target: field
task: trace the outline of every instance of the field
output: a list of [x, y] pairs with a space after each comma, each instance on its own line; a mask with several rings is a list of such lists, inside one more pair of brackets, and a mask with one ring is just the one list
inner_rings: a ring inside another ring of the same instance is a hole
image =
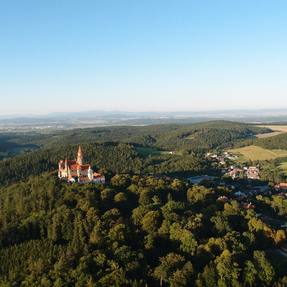
[[162, 154], [162, 151], [159, 150], [155, 148], [147, 147], [136, 147], [136, 150], [140, 156], [144, 156], [144, 157], [152, 155], [158, 155]]
[[259, 134], [255, 137], [260, 138], [266, 138], [278, 135], [283, 133], [287, 133], [287, 125], [261, 125], [258, 127], [263, 127], [268, 128], [272, 130], [273, 131], [269, 133]]
[[265, 160], [271, 160], [276, 158], [285, 157], [287, 156], [287, 150], [270, 150], [262, 148], [257, 146], [252, 145], [246, 147], [235, 149], [230, 150], [231, 153], [235, 154], [240, 156], [239, 160], [241, 161], [245, 161], [252, 160], [250, 161]]

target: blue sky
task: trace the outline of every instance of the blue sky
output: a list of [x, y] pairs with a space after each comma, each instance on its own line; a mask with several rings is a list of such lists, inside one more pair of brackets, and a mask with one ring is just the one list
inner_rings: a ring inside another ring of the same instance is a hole
[[0, 0], [0, 114], [17, 114], [46, 113], [58, 111], [109, 110], [144, 111], [180, 111], [255, 108], [278, 108], [287, 107], [287, 0], [242, 0], [238, 1], [222, 0], [173, 0], [100, 0], [87, 1], [59, 0]]

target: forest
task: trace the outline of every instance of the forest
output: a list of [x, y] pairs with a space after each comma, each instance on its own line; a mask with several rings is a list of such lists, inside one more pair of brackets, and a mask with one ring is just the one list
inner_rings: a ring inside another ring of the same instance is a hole
[[[182, 155], [169, 155], [143, 156], [137, 152], [135, 146], [128, 144], [111, 142], [113, 143], [90, 143], [81, 145], [84, 152], [85, 161], [91, 164], [93, 168], [102, 171], [108, 177], [113, 174], [118, 173], [145, 174], [174, 174], [172, 173], [182, 174], [186, 173], [191, 174], [196, 174], [207, 171], [214, 172], [213, 168], [206, 160], [203, 154], [199, 152]], [[30, 175], [38, 175], [46, 171], [52, 171], [58, 169], [58, 160], [66, 158], [75, 158], [78, 145], [72, 145], [69, 144], [47, 149], [41, 149], [28, 153], [23, 154], [0, 161], [0, 179], [1, 185], [6, 185], [26, 178]]]
[[287, 149], [287, 133], [284, 133], [282, 134], [266, 138], [259, 139], [255, 140], [255, 144], [262, 147], [269, 149]]
[[[277, 222], [287, 221], [287, 199], [277, 194], [269, 195], [259, 195], [253, 198], [254, 209], [245, 209], [235, 198], [232, 188], [218, 183], [194, 185], [184, 179], [188, 176], [206, 174], [220, 175], [221, 171], [213, 162], [206, 159], [205, 153], [209, 151], [220, 151], [238, 144], [245, 140], [256, 140], [255, 135], [270, 130], [246, 124], [218, 121], [189, 125], [165, 125], [138, 127], [114, 127], [83, 129], [42, 134], [37, 133], [19, 134], [8, 133], [0, 135], [0, 149], [3, 158], [0, 162], [0, 287], [44, 286], [69, 287], [75, 286], [102, 287], [108, 286], [155, 287], [182, 287], [186, 286], [207, 287], [218, 286], [222, 287], [287, 286], [287, 259], [280, 251], [286, 240], [286, 231]], [[74, 158], [79, 144], [84, 152], [84, 160], [105, 175], [108, 182], [104, 185], [86, 184], [69, 184], [57, 178], [57, 164], [60, 158]], [[282, 178], [274, 163], [261, 163], [263, 180], [275, 183]], [[223, 195], [231, 199], [224, 202], [217, 199]]]
[[192, 186], [181, 180], [146, 176], [114, 175], [107, 186], [83, 185], [70, 185], [59, 181], [50, 173], [45, 173], [39, 176], [31, 177], [26, 181], [13, 184], [0, 190], [0, 225], [0, 259], [2, 263], [0, 267], [0, 286], [167, 286], [286, 286], [286, 258], [275, 251], [286, 238], [286, 231], [271, 226], [257, 217], [256, 213], [266, 210], [279, 218], [287, 215], [286, 200], [280, 202], [279, 197], [258, 197], [258, 211], [241, 209], [236, 200], [224, 203], [216, 200], [218, 196], [230, 193], [228, 189], [217, 187]]
[[168, 124], [144, 126], [130, 126], [108, 127], [69, 130], [59, 131], [55, 131], [39, 133], [35, 132], [17, 133], [4, 133], [0, 134], [0, 155], [2, 158], [14, 156], [19, 153], [40, 148], [48, 148], [66, 144], [93, 143], [108, 143], [106, 142], [126, 143], [149, 147], [155, 147], [161, 150], [180, 150], [189, 151], [206, 150], [221, 147], [233, 146], [235, 142], [246, 139], [254, 138], [257, 133], [269, 133], [269, 129], [248, 124], [224, 121], [212, 121], [210, 122], [191, 124]]

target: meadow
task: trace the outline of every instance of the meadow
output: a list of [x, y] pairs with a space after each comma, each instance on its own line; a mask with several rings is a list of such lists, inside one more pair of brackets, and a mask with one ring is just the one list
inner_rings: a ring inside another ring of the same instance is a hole
[[274, 150], [265, 149], [261, 147], [253, 145], [252, 145], [244, 147], [235, 149], [231, 149], [230, 152], [234, 154], [239, 155], [239, 160], [242, 161], [249, 161], [247, 160], [255, 161], [266, 160], [270, 160], [282, 157], [286, 157], [287, 155], [287, 150], [282, 150], [278, 149]]
[[257, 134], [256, 137], [259, 138], [266, 138], [271, 137], [285, 133], [287, 133], [287, 125], [261, 125], [258, 127], [267, 128], [268, 128], [272, 130], [272, 132], [268, 133]]

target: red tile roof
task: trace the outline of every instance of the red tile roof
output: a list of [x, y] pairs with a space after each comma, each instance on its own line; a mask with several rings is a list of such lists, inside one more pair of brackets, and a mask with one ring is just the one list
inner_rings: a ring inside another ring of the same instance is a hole
[[77, 164], [73, 164], [69, 166], [70, 169], [74, 171], [77, 170], [78, 170], [79, 165], [76, 163]]
[[95, 179], [104, 179], [104, 175], [103, 175], [99, 173], [94, 173], [93, 176]]
[[78, 167], [82, 170], [86, 170], [90, 168], [90, 165], [88, 164], [83, 164], [85, 165], [81, 165]]

